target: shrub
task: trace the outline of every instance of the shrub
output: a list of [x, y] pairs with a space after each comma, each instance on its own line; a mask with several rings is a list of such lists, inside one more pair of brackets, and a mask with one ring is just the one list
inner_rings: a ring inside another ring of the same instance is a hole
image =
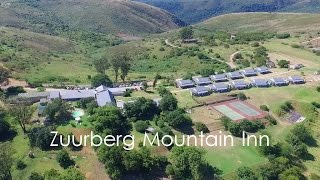
[[240, 100], [245, 101], [243, 100], [247, 100], [247, 98], [245, 94], [243, 93], [239, 93], [238, 95], [237, 93], [237, 98]]
[[141, 133], [144, 133], [145, 131], [148, 127], [148, 123], [146, 121], [142, 121], [140, 120], [136, 122], [135, 122], [134, 126], [137, 131]]
[[253, 42], [251, 46], [254, 47], [259, 47], [260, 43], [259, 45], [259, 42]]
[[131, 97], [131, 93], [134, 91], [132, 89], [128, 89], [124, 92], [123, 97]]
[[281, 68], [288, 68], [290, 63], [290, 61], [284, 60], [279, 60], [278, 62], [278, 66]]
[[267, 105], [260, 105], [260, 109], [264, 111], [267, 111], [268, 113], [269, 109]]
[[317, 92], [320, 92], [320, 86], [319, 86], [316, 88]]
[[291, 44], [291, 47], [294, 48], [303, 48], [303, 46], [298, 44]]
[[59, 164], [62, 168], [66, 169], [71, 166], [74, 166], [75, 162], [71, 159], [67, 151], [66, 150], [62, 150], [59, 152], [58, 153], [56, 158]]
[[22, 170], [26, 168], [27, 166], [22, 160], [18, 160], [16, 164], [16, 168], [19, 170]]
[[201, 122], [196, 122], [195, 125], [197, 131], [199, 132], [208, 133], [209, 131], [209, 130], [205, 124]]
[[290, 34], [288, 33], [281, 33], [283, 34], [278, 34], [277, 33], [276, 38], [281, 39], [285, 39], [290, 37]]
[[166, 50], [162, 47], [158, 50], [160, 51], [164, 51]]
[[320, 108], [320, 103], [316, 102], [313, 102], [311, 103], [314, 107], [319, 108]]

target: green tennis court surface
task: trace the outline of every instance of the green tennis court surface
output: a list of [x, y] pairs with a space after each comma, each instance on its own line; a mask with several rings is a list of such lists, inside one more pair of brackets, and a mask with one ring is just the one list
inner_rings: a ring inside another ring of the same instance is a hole
[[229, 118], [233, 120], [237, 120], [244, 119], [245, 117], [238, 113], [233, 110], [227, 106], [225, 105], [220, 105], [213, 107], [220, 112], [225, 115]]
[[262, 114], [259, 112], [258, 112], [245, 104], [242, 102], [239, 101], [235, 102], [229, 103], [231, 104], [229, 105], [240, 111], [248, 116], [258, 116]]
[[211, 106], [221, 113], [229, 118], [233, 120], [240, 120], [244, 119], [251, 120], [257, 119], [265, 117], [266, 114], [262, 112], [262, 111], [251, 105], [246, 102], [237, 100], [236, 101], [232, 100], [234, 101], [228, 101], [215, 105]]

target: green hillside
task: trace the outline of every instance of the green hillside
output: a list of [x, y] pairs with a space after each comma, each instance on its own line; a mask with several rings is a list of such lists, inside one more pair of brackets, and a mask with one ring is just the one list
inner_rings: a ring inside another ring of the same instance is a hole
[[240, 0], [206, 0], [206, 1], [188, 0], [136, 0], [138, 1], [153, 5], [159, 7], [168, 11], [174, 14], [181, 19], [186, 22], [191, 24], [199, 22], [209, 18], [213, 16], [217, 16], [223, 14], [239, 12], [275, 12], [279, 11], [294, 12], [320, 12], [320, 0], [307, 0], [309, 1], [301, 0]]
[[232, 32], [243, 31], [258, 31], [279, 32], [283, 31], [288, 32], [299, 32], [320, 31], [320, 14], [314, 14], [292, 13], [236, 13], [232, 14], [223, 15], [209, 19], [195, 26], [200, 30], [206, 30], [210, 31], [215, 30], [220, 30]]
[[122, 0], [110, 0], [106, 1], [100, 0], [59, 0], [55, 1], [45, 0], [6, 0], [1, 2], [0, 3], [0, 25], [7, 26], [30, 29], [34, 31], [42, 33], [59, 34], [69, 31], [88, 31], [98, 33], [116, 33], [123, 32], [131, 34], [157, 33], [166, 31], [184, 25], [184, 23], [172, 15], [155, 7], [154, 7], [141, 3]]

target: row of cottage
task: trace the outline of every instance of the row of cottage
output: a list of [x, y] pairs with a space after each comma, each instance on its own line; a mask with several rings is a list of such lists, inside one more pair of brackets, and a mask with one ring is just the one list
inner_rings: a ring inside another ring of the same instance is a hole
[[[198, 96], [207, 95], [210, 91], [221, 93], [228, 92], [232, 89], [246, 89], [252, 87], [260, 87], [281, 86], [286, 86], [290, 83], [295, 84], [302, 84], [306, 82], [303, 77], [297, 75], [291, 76], [287, 78], [281, 77], [273, 78], [266, 80], [267, 79], [256, 78], [252, 79], [250, 83], [240, 79], [244, 77], [244, 76], [248, 77], [253, 76], [257, 76], [257, 72], [264, 74], [272, 72], [265, 67], [261, 67], [256, 70], [252, 69], [248, 69], [240, 71], [232, 72], [224, 74], [211, 75], [210, 77], [193, 77], [192, 80], [177, 80], [176, 82], [177, 86], [183, 89], [190, 88], [191, 93]], [[229, 79], [234, 81], [226, 83]]]

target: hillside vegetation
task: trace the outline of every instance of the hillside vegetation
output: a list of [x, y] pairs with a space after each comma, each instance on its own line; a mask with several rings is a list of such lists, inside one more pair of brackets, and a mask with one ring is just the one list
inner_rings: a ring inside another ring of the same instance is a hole
[[159, 7], [168, 11], [174, 14], [185, 22], [193, 24], [204, 20], [210, 18], [210, 17], [228, 13], [241, 12], [275, 12], [279, 11], [296, 12], [319, 12], [320, 1], [318, 0], [259, 0], [240, 0], [242, 1], [234, 0], [209, 0], [203, 1], [191, 0], [185, 1], [187, 0], [136, 0], [138, 1], [153, 5]]
[[223, 15], [209, 19], [195, 26], [202, 30], [221, 30], [230, 32], [245, 31], [257, 31], [280, 32], [307, 32], [311, 31], [315, 32], [320, 30], [320, 14], [314, 14], [292, 13], [235, 13], [231, 14]]
[[150, 6], [142, 3], [122, 0], [110, 0], [106, 1], [102, 0], [59, 0], [55, 1], [45, 0], [6, 0], [0, 3], [0, 25], [13, 27], [30, 29], [34, 31], [42, 33], [59, 34], [71, 31], [86, 31], [98, 33], [116, 33], [123, 32], [131, 34], [157, 33], [166, 31], [184, 25], [184, 23], [172, 15], [155, 7]]

